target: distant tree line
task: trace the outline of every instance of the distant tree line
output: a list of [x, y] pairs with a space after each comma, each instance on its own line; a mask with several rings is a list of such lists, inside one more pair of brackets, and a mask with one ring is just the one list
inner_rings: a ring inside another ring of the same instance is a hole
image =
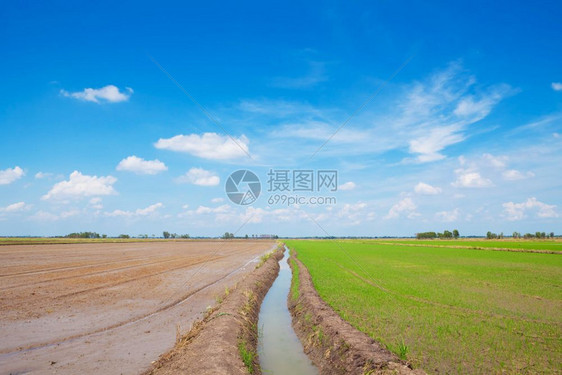
[[446, 230], [442, 233], [436, 232], [426, 232], [416, 233], [416, 238], [419, 239], [437, 239], [435, 238], [444, 239], [450, 239], [454, 238], [455, 239], [459, 238], [460, 235], [458, 230], [454, 229], [452, 232], [448, 230]]
[[95, 232], [74, 232], [76, 233], [71, 233], [65, 236], [68, 238], [107, 238], [107, 235], [104, 234], [100, 236], [101, 235]]
[[189, 234], [185, 234], [179, 235], [176, 233], [171, 233], [167, 231], [163, 231], [163, 236], [165, 239], [172, 238], [172, 239], [179, 238], [187, 239], [191, 237], [190, 236]]
[[[513, 238], [518, 239], [522, 238], [526, 239], [530, 239], [535, 238], [539, 239], [554, 238], [555, 236], [554, 232], [550, 232], [548, 235], [546, 232], [535, 232], [535, 234], [529, 233], [527, 233], [523, 235], [519, 232], [514, 231], [512, 235]], [[487, 237], [488, 239], [499, 238], [503, 238], [503, 233], [500, 233], [500, 235], [496, 235], [495, 233], [489, 232], [487, 233]]]

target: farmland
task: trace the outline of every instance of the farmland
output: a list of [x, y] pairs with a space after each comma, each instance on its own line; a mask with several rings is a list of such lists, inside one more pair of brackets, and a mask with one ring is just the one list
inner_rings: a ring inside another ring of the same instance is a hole
[[[562, 357], [562, 257], [557, 254], [480, 250], [447, 246], [447, 241], [418, 241], [398, 240], [394, 243], [382, 240], [318, 241], [290, 240], [287, 245], [296, 249], [299, 257], [309, 270], [318, 293], [343, 318], [419, 368], [431, 373], [558, 373]], [[533, 249], [544, 250], [556, 248], [561, 242], [526, 242], [490, 241], [490, 247], [521, 249], [528, 245]], [[473, 241], [449, 241], [454, 246], [472, 245]], [[425, 246], [407, 246], [411, 243]]]
[[45, 245], [0, 245], [0, 329], [3, 339], [0, 345], [0, 367], [3, 373], [46, 372], [69, 373], [139, 373], [161, 354], [174, 345], [177, 333], [185, 333], [193, 322], [205, 312], [207, 307], [216, 303], [216, 298], [254, 268], [254, 263], [274, 245], [274, 241], [196, 241], [125, 241], [97, 240], [92, 243], [51, 244]]
[[558, 240], [493, 240], [473, 239], [451, 240], [425, 240], [403, 239], [393, 239], [389, 240], [375, 240], [382, 243], [388, 243], [401, 244], [413, 246], [418, 245], [425, 245], [439, 247], [476, 248], [482, 248], [514, 250], [558, 251], [562, 251], [562, 241]]

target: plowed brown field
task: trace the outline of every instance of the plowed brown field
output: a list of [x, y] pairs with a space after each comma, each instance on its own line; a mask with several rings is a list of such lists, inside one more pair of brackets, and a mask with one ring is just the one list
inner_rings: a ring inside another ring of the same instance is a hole
[[190, 327], [227, 287], [234, 285], [245, 274], [253, 269], [260, 256], [274, 247], [274, 241], [199, 241], [191, 240], [154, 242], [0, 246], [0, 373], [25, 373], [32, 372], [130, 374], [137, 373], [145, 369], [164, 352], [174, 345], [177, 329], [185, 333]]

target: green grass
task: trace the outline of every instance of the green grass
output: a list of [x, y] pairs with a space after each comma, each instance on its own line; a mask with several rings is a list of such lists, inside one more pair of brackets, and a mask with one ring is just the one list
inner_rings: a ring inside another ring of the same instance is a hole
[[245, 366], [250, 374], [252, 374], [255, 372], [254, 363], [255, 359], [257, 355], [252, 349], [248, 347], [247, 343], [243, 340], [241, 341], [240, 341], [238, 345], [239, 353]]
[[299, 259], [307, 266], [320, 296], [346, 320], [419, 368], [431, 373], [533, 373], [550, 374], [559, 373], [562, 360], [562, 256], [557, 254], [492, 251], [476, 251], [468, 249], [439, 247], [421, 247], [382, 244], [378, 241], [303, 241], [292, 240], [285, 243], [297, 250]]
[[388, 243], [396, 243], [410, 245], [423, 245], [457, 247], [478, 248], [495, 248], [504, 249], [527, 250], [535, 250], [562, 251], [562, 241], [553, 239], [537, 240], [514, 240], [510, 239], [500, 240], [469, 239], [447, 240], [427, 240], [405, 239], [390, 239], [388, 240], [378, 239], [373, 241]]
[[290, 254], [291, 256], [290, 260], [292, 269], [292, 277], [291, 288], [290, 293], [291, 291], [291, 296], [294, 301], [298, 300], [300, 294], [299, 290], [300, 286], [299, 273], [299, 267], [295, 260], [293, 259], [294, 255], [294, 250], [290, 250]]

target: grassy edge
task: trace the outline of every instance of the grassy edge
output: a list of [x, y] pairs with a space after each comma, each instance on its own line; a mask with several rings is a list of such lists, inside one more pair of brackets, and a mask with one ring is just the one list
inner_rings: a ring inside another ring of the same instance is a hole
[[300, 286], [299, 271], [299, 267], [297, 263], [294, 258], [296, 255], [295, 251], [292, 247], [289, 251], [290, 257], [289, 261], [291, 262], [292, 274], [291, 287], [290, 289], [291, 293], [291, 297], [293, 301], [297, 301], [300, 295]]

